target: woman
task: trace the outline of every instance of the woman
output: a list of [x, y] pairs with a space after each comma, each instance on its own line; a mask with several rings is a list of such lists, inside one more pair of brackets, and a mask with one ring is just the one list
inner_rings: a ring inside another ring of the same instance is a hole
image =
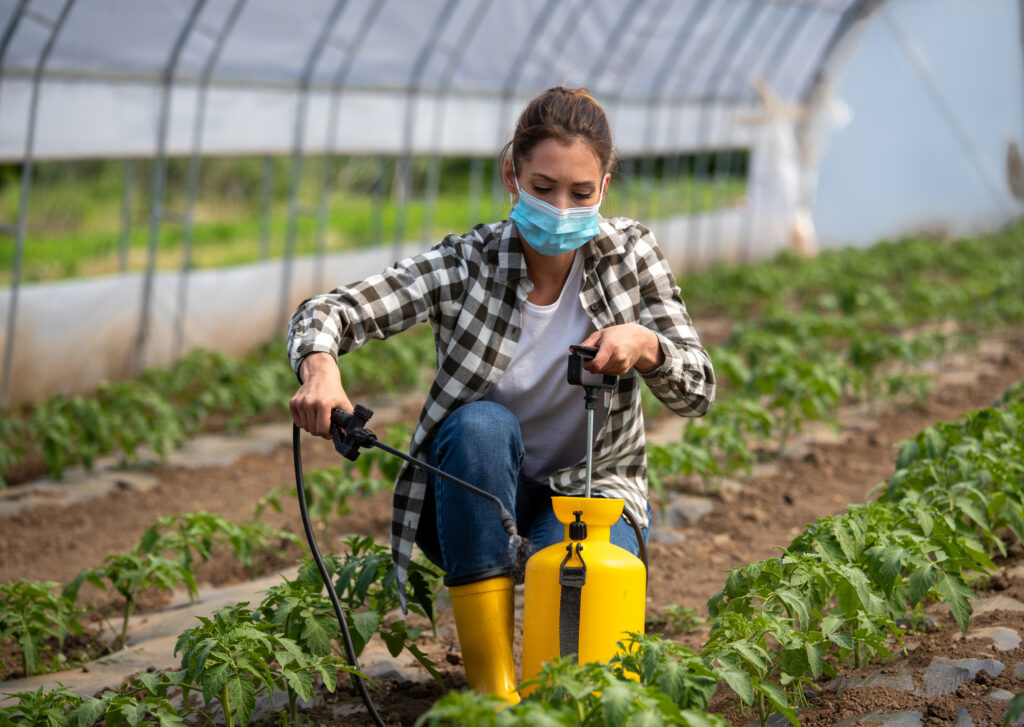
[[[292, 316], [288, 352], [302, 384], [290, 402], [295, 424], [315, 435], [328, 436], [331, 408], [353, 409], [342, 385], [336, 358], [373, 338], [385, 338], [427, 319], [434, 328], [437, 360], [436, 374], [411, 442], [410, 453], [497, 495], [517, 519], [517, 528], [539, 548], [562, 540], [562, 528], [551, 511], [552, 494], [582, 496], [585, 482], [585, 414], [581, 389], [565, 383], [566, 354], [571, 343], [598, 347], [586, 370], [620, 376], [596, 418], [593, 458], [593, 494], [623, 499], [647, 538], [649, 514], [639, 379], [670, 409], [683, 416], [703, 416], [713, 399], [715, 383], [711, 362], [692, 326], [667, 263], [649, 231], [634, 220], [599, 216], [613, 163], [613, 140], [605, 113], [585, 88], [555, 87], [534, 98], [519, 117], [514, 136], [501, 152], [502, 176], [514, 204], [509, 220], [478, 226], [464, 236], [449, 235], [429, 252], [402, 261], [372, 278], [305, 301]], [[513, 582], [508, 542], [491, 503], [408, 465], [395, 482], [392, 547], [402, 585], [414, 541], [446, 573], [468, 682], [472, 688], [518, 701], [512, 656]], [[612, 542], [638, 553], [635, 532], [622, 520], [612, 530]]]

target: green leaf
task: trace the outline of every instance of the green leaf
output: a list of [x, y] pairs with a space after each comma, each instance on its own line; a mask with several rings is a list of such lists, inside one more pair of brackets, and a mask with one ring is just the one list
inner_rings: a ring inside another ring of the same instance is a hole
[[811, 607], [807, 600], [800, 592], [790, 589], [781, 589], [775, 592], [778, 597], [786, 606], [792, 616], [800, 628], [805, 628], [810, 618], [810, 613]]
[[812, 676], [816, 679], [821, 675], [823, 668], [823, 655], [821, 649], [817, 644], [807, 643], [805, 649]]
[[142, 720], [145, 713], [143, 705], [137, 703], [133, 700], [120, 704], [119, 711], [127, 724], [131, 727], [138, 727]]
[[730, 659], [724, 657], [719, 659], [716, 671], [742, 700], [744, 704], [751, 705], [755, 695], [754, 686], [750, 675]]
[[764, 672], [766, 668], [766, 656], [760, 648], [745, 640], [738, 640], [731, 644], [732, 649], [739, 653], [743, 658], [760, 672]]
[[910, 582], [909, 599], [912, 606], [917, 604], [927, 595], [935, 581], [937, 571], [937, 567], [933, 565], [921, 567], [910, 573]]
[[387, 647], [392, 657], [397, 657], [402, 650], [406, 642], [407, 637], [404, 628], [404, 622], [393, 623], [389, 629], [381, 629], [379, 632]]
[[837, 519], [833, 528], [833, 532], [840, 547], [848, 562], [854, 562], [858, 561], [856, 544], [851, 534], [845, 525], [845, 522], [841, 519]]
[[622, 683], [614, 683], [602, 692], [600, 698], [606, 727], [620, 727], [629, 713], [634, 696], [632, 690]]
[[332, 693], [335, 691], [337, 682], [337, 670], [334, 663], [322, 664], [317, 666], [318, 671], [328, 692]]
[[957, 499], [956, 504], [960, 510], [973, 520], [979, 526], [986, 531], [990, 530], [987, 513], [972, 500], [965, 497]]
[[775, 683], [768, 681], [763, 681], [758, 685], [758, 689], [762, 692], [781, 714], [787, 718], [795, 727], [799, 727], [799, 723], [797, 719], [795, 710], [790, 706], [787, 698], [783, 690]]
[[843, 649], [848, 650], [852, 650], [854, 647], [854, 642], [852, 636], [848, 631], [842, 630], [831, 633], [828, 635], [828, 639]]
[[638, 712], [633, 712], [625, 723], [625, 727], [661, 727], [666, 723], [663, 716], [653, 711], [642, 711]]
[[890, 546], [885, 549], [880, 558], [877, 572], [875, 573], [877, 584], [883, 593], [887, 595], [891, 594], [896, 581], [902, 570], [902, 565], [903, 549], [898, 547]]
[[934, 530], [934, 520], [931, 513], [927, 509], [922, 507], [916, 510], [914, 514], [924, 536], [929, 538]]
[[246, 727], [255, 704], [255, 686], [253, 682], [243, 677], [235, 676], [227, 682], [228, 695], [232, 710], [241, 727]]
[[106, 709], [109, 700], [99, 699], [89, 697], [77, 708], [68, 715], [70, 721], [72, 721], [79, 727], [91, 727], [102, 716]]
[[312, 698], [313, 683], [311, 674], [306, 669], [295, 670], [286, 668], [283, 672], [288, 684], [295, 693], [303, 700], [308, 700]]
[[160, 727], [184, 727], [185, 724], [181, 715], [176, 712], [172, 706], [168, 704], [161, 704], [156, 711]]
[[843, 627], [845, 620], [843, 617], [835, 614], [830, 614], [822, 619], [820, 628], [823, 636], [830, 638], [832, 634]]
[[368, 611], [352, 614], [353, 645], [357, 654], [361, 653], [363, 649], [376, 631], [379, 621], [379, 614], [374, 611]]
[[968, 599], [974, 598], [974, 593], [958, 576], [944, 572], [940, 572], [937, 582], [937, 588], [942, 597], [950, 606], [953, 615], [965, 636], [969, 627], [970, 615], [974, 611]]
[[137, 675], [140, 682], [151, 695], [164, 696], [165, 689], [168, 682], [165, 681], [165, 675], [161, 672], [149, 673], [151, 672], [142, 672]]
[[200, 684], [205, 702], [210, 703], [214, 698], [218, 696], [225, 683], [231, 675], [231, 665], [225, 662], [214, 665], [202, 672]]
[[[331, 640], [337, 630], [336, 622], [332, 616], [329, 620], [308, 610], [303, 616], [303, 625], [300, 635], [300, 639], [313, 654], [321, 656], [329, 654], [331, 650]], [[334, 626], [333, 630], [329, 624]]]

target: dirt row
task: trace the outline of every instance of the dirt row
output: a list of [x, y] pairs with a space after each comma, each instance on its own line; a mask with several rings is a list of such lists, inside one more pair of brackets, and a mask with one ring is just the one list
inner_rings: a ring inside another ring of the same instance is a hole
[[[855, 408], [845, 412], [840, 434], [823, 433], [788, 449], [785, 458], [759, 466], [751, 476], [730, 480], [711, 493], [693, 483], [679, 483], [679, 493], [705, 499], [711, 511], [691, 524], [655, 526], [650, 549], [649, 613], [671, 604], [689, 607], [706, 616], [706, 601], [721, 587], [727, 569], [772, 556], [814, 519], [842, 512], [848, 504], [866, 501], [871, 488], [891, 476], [897, 444], [937, 421], [950, 421], [990, 403], [1011, 384], [1024, 377], [1024, 334], [1008, 333], [990, 339], [974, 353], [947, 360], [937, 374], [934, 392], [928, 404], [871, 411]], [[158, 482], [147, 491], [125, 486], [108, 495], [69, 505], [41, 505], [0, 520], [0, 582], [24, 578], [66, 582], [85, 567], [99, 565], [108, 554], [135, 546], [143, 530], [159, 516], [207, 510], [237, 521], [251, 518], [256, 502], [272, 488], [293, 486], [291, 447], [284, 442], [269, 453], [248, 455], [228, 466], [154, 466], [145, 471]], [[441, 693], [441, 688], [425, 680], [382, 682], [375, 691], [390, 724], [411, 724]], [[356, 532], [387, 540], [391, 496], [384, 492], [360, 502], [355, 512], [332, 525], [332, 533]], [[291, 563], [306, 551], [290, 545], [281, 556], [269, 556], [252, 571], [223, 556], [202, 567], [200, 580], [215, 585], [237, 582]], [[447, 612], [436, 635], [426, 635], [423, 646], [441, 667], [448, 688], [463, 684], [457, 642]], [[802, 716], [802, 724], [825, 725], [860, 713], [866, 689], [851, 689], [823, 697], [832, 715], [812, 722], [809, 709]], [[364, 724], [354, 697], [341, 692], [312, 717], [325, 724]], [[306, 468], [334, 466], [340, 463], [329, 442], [304, 438]], [[893, 691], [881, 695], [872, 709], [920, 711], [921, 696]], [[300, 534], [297, 511], [281, 512], [266, 511], [264, 520]], [[714, 707], [739, 725], [754, 718], [738, 710], [728, 694], [722, 694]], [[926, 639], [912, 657], [950, 651], [950, 632], [947, 624], [932, 648]], [[990, 654], [992, 646], [979, 640], [961, 641], [956, 653]], [[412, 400], [394, 414], [396, 421], [413, 421], [419, 404]], [[674, 635], [692, 649], [700, 649], [707, 632]], [[158, 608], [167, 598], [155, 593], [145, 606]], [[104, 593], [86, 595], [99, 605], [111, 601]]]

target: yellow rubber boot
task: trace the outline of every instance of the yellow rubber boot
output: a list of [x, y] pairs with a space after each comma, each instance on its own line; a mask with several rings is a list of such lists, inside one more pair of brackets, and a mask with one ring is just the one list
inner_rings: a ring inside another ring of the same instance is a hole
[[500, 696], [512, 704], [520, 702], [520, 697], [516, 690], [516, 680], [512, 649], [514, 618], [514, 589], [512, 576], [488, 579], [465, 585], [449, 587], [466, 676], [470, 687], [478, 692]]

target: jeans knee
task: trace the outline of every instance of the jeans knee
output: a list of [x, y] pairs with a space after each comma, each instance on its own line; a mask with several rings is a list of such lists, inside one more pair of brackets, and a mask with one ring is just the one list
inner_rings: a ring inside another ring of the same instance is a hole
[[493, 449], [502, 443], [513, 442], [521, 449], [521, 438], [518, 422], [515, 417], [506, 407], [491, 401], [476, 401], [461, 406], [449, 415], [442, 424], [437, 436], [438, 442], [443, 448], [452, 438], [469, 451], [485, 451]]

